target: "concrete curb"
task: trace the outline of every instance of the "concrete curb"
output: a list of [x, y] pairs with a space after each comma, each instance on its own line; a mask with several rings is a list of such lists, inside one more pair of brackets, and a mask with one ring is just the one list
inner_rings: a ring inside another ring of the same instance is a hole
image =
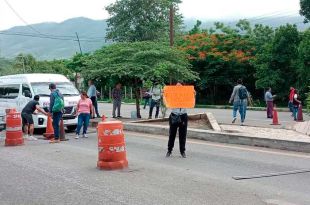
[[295, 124], [294, 126], [294, 130], [300, 133], [310, 136], [310, 121], [306, 121], [304, 122], [300, 122]]
[[[198, 105], [194, 108], [207, 109], [232, 109], [233, 107], [234, 106], [226, 105]], [[256, 111], [266, 111], [266, 107], [247, 107], [247, 110]], [[278, 106], [277, 111], [280, 112], [290, 112], [288, 108], [279, 108]], [[122, 104], [127, 105], [135, 105], [135, 103], [126, 103], [122, 102]], [[104, 101], [98, 101], [98, 103], [108, 103], [110, 102]], [[307, 110], [305, 109], [302, 110], [304, 111], [302, 112], [307, 113]]]
[[[233, 133], [224, 133], [213, 131], [188, 128], [188, 138], [204, 140], [213, 142], [244, 145], [262, 147], [285, 150], [310, 153], [310, 143], [302, 141], [294, 141], [264, 138], [253, 137], [238, 133], [239, 134]], [[138, 132], [152, 134], [156, 133], [158, 135], [164, 135], [168, 136], [169, 130], [169, 126], [156, 125], [133, 123], [124, 123], [124, 129], [127, 131]]]

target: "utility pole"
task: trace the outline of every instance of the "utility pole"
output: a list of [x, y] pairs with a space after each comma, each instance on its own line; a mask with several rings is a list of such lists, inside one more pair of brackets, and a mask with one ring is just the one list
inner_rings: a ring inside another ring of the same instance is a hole
[[82, 51], [80, 42], [79, 37], [77, 32], [75, 32], [77, 39], [80, 51], [80, 54], [83, 54]]
[[[77, 40], [79, 47], [81, 56], [83, 54], [82, 51], [79, 37], [77, 32], [75, 32], [77, 39]], [[75, 87], [78, 88], [79, 91], [78, 80], [78, 74], [76, 70], [75, 75]]]
[[170, 9], [170, 46], [172, 47], [174, 44], [174, 9], [173, 4], [171, 4]]
[[[174, 43], [174, 9], [173, 4], [171, 4], [170, 9], [170, 16], [169, 20], [170, 28], [170, 46], [173, 47]], [[170, 74], [170, 85], [172, 85], [172, 78]]]

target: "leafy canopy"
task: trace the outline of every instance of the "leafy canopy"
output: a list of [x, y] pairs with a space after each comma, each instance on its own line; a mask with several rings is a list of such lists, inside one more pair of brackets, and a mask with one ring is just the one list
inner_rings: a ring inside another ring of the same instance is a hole
[[107, 31], [108, 31], [106, 38], [110, 40], [121, 42], [149, 41], [156, 41], [169, 36], [169, 10], [172, 3], [176, 12], [174, 20], [175, 29], [178, 30], [180, 27], [182, 22], [182, 18], [178, 11], [178, 3], [182, 2], [179, 0], [119, 0], [105, 8], [111, 16], [107, 21], [108, 27]]
[[305, 17], [305, 18], [304, 22], [306, 23], [310, 21], [310, 0], [300, 0], [300, 4], [301, 8], [300, 10], [300, 14]]
[[169, 80], [193, 80], [197, 79], [196, 73], [195, 73], [189, 69], [189, 64], [184, 53], [178, 50], [162, 44], [153, 42], [137, 42], [133, 43], [117, 43], [107, 47], [105, 47], [91, 55], [86, 62], [87, 69], [87, 73], [84, 74], [93, 79], [103, 78], [108, 79], [108, 78], [121, 79], [124, 84], [130, 84], [137, 80], [140, 82], [151, 79], [160, 80], [163, 82], [169, 82]]

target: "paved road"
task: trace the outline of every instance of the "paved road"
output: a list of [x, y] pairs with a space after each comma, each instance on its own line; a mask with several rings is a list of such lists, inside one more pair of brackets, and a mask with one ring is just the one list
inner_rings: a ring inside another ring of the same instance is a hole
[[[279, 120], [281, 124], [280, 126], [270, 126], [272, 120], [266, 118], [266, 111], [247, 111], [246, 124], [251, 126], [272, 127], [288, 127], [295, 123], [294, 122], [289, 112], [278, 112]], [[232, 110], [226, 109], [206, 109], [197, 108], [193, 109], [189, 109], [189, 113], [193, 114], [198, 113], [209, 112], [213, 113], [219, 123], [227, 124], [231, 124], [232, 118]], [[131, 117], [131, 112], [135, 110], [135, 105], [122, 104], [121, 115], [124, 117]], [[104, 103], [100, 103], [99, 106], [100, 112], [110, 117], [112, 116], [112, 104]], [[149, 110], [147, 106], [147, 110], [141, 109], [141, 114], [143, 118], [147, 118]], [[304, 119], [310, 120], [309, 116], [304, 115]], [[238, 120], [236, 123], [240, 123], [240, 116]], [[153, 116], [156, 114], [154, 110]]]
[[126, 133], [127, 149], [129, 164], [129, 169], [121, 171], [101, 171], [96, 169], [97, 153], [97, 140], [95, 134], [91, 135], [89, 139], [74, 140], [70, 135], [70, 141], [52, 145], [42, 140], [34, 142], [27, 142], [25, 146], [15, 147], [3, 147], [3, 142], [0, 142], [0, 204], [122, 204], [140, 205], [153, 204], [199, 205], [203, 204], [222, 205], [245, 205], [276, 204], [287, 205], [291, 204], [306, 205], [310, 204], [310, 173], [240, 181], [233, 180], [231, 176], [240, 175], [247, 175], [310, 168], [310, 154], [297, 153], [263, 149], [241, 146], [235, 146], [211, 143], [195, 140], [188, 140], [187, 149], [188, 158], [181, 159], [177, 148], [170, 159], [164, 157], [166, 149], [167, 137], [132, 133]]

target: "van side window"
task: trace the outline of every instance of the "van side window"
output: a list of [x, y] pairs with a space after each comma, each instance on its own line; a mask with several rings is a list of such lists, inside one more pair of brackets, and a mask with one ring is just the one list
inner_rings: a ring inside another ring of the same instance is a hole
[[10, 99], [14, 99], [18, 97], [20, 88], [20, 85], [18, 84], [12, 84], [10, 85], [0, 85], [0, 98]]
[[23, 84], [22, 87], [22, 95], [26, 97], [30, 97], [31, 96], [31, 92], [30, 88], [27, 84]]

